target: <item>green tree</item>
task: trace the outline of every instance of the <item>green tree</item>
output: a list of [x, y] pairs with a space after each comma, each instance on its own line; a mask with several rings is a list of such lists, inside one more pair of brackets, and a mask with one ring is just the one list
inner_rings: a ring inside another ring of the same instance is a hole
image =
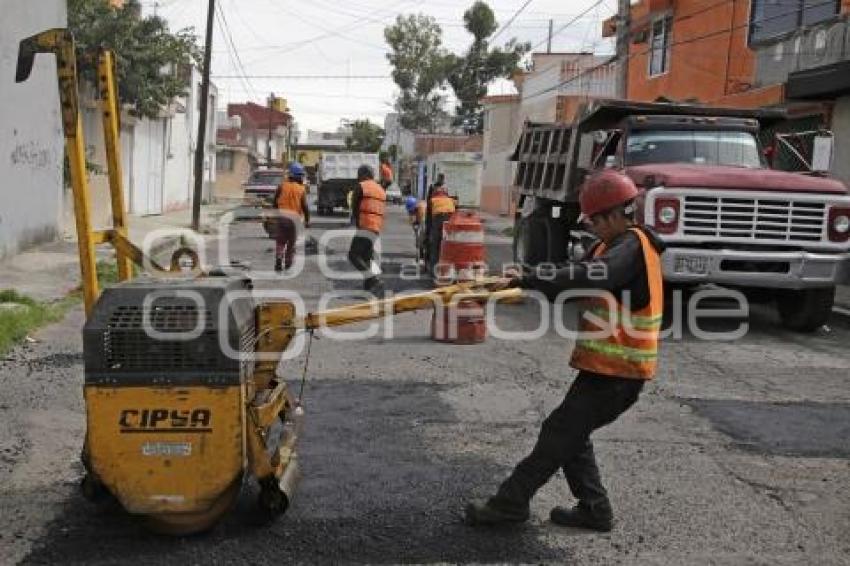
[[138, 2], [132, 0], [122, 9], [111, 8], [105, 0], [68, 0], [68, 25], [76, 39], [78, 54], [78, 71], [82, 78], [93, 83], [96, 78], [96, 61], [90, 56], [98, 47], [108, 48], [114, 51], [116, 57], [118, 92], [121, 103], [132, 105], [132, 113], [139, 116], [154, 117], [176, 96], [184, 94], [189, 86], [185, 71], [191, 63], [200, 61], [200, 50], [192, 28], [187, 28], [171, 33], [164, 19], [157, 17], [141, 17]]
[[458, 100], [454, 123], [463, 126], [465, 130], [471, 133], [479, 133], [483, 131], [483, 111], [480, 99], [487, 95], [487, 85], [499, 77], [509, 78], [518, 67], [519, 60], [531, 49], [530, 43], [519, 43], [513, 38], [502, 47], [490, 47], [489, 39], [497, 30], [498, 24], [491, 8], [484, 1], [476, 1], [464, 14], [465, 29], [473, 36], [472, 44], [463, 56], [450, 55], [447, 62], [447, 79]]
[[394, 24], [385, 28], [384, 35], [391, 50], [386, 56], [393, 68], [392, 78], [401, 91], [394, 105], [400, 116], [400, 122], [403, 127], [412, 130], [434, 131], [447, 115], [443, 107], [446, 98], [437, 90], [445, 83], [448, 52], [442, 45], [442, 30], [433, 17], [422, 14], [417, 15], [397, 16]]
[[367, 120], [354, 120], [350, 125], [352, 133], [346, 139], [346, 145], [347, 149], [355, 151], [371, 153], [377, 152], [381, 146], [384, 138], [384, 131], [382, 128], [366, 119]]

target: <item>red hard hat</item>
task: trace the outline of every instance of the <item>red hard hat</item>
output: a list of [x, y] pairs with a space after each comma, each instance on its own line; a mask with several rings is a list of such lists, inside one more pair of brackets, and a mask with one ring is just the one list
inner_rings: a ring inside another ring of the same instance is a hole
[[639, 195], [635, 184], [627, 175], [611, 170], [606, 170], [589, 178], [580, 194], [580, 205], [582, 217], [586, 218], [632, 201]]

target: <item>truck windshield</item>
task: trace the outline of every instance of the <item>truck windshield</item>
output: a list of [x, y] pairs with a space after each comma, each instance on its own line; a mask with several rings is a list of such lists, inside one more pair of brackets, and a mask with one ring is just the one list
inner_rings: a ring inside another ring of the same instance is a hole
[[247, 184], [252, 185], [280, 185], [283, 181], [283, 173], [267, 173], [269, 172], [260, 173], [254, 172], [251, 176]]
[[683, 163], [758, 168], [763, 167], [758, 144], [754, 135], [750, 132], [730, 131], [679, 130], [650, 130], [645, 131], [633, 131], [629, 136], [626, 148], [626, 165], [637, 165], [657, 163]]

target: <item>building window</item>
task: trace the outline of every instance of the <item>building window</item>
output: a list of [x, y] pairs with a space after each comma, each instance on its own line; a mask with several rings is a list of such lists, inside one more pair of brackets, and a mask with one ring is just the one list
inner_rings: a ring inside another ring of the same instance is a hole
[[649, 76], [653, 76], [663, 74], [669, 71], [670, 61], [671, 33], [672, 19], [671, 15], [656, 20], [652, 23], [650, 43]]
[[791, 33], [800, 27], [812, 25], [826, 21], [836, 17], [840, 12], [840, 0], [752, 0], [750, 15], [749, 43], [757, 43], [779, 38]]
[[233, 171], [234, 152], [229, 150], [218, 152], [216, 160], [216, 170], [219, 172], [229, 172]]

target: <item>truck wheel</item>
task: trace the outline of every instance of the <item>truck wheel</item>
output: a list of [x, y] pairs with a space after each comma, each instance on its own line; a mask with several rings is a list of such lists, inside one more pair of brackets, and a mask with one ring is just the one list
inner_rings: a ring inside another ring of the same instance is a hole
[[780, 291], [776, 297], [777, 307], [783, 327], [800, 332], [811, 332], [823, 326], [829, 319], [834, 302], [835, 287], [802, 290]]

